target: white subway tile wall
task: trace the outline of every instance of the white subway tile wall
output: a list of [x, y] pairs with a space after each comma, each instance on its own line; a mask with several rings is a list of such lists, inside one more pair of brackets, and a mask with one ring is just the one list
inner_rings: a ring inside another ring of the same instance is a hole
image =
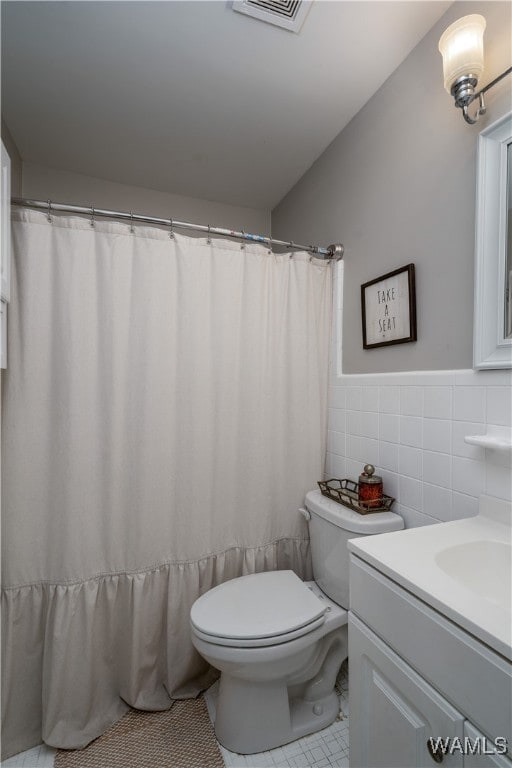
[[396, 497], [395, 510], [404, 516], [407, 528], [476, 515], [478, 495], [486, 493], [508, 499], [512, 498], [511, 456], [464, 443], [465, 435], [485, 434], [489, 425], [512, 428], [512, 373], [508, 371], [453, 371], [333, 376], [330, 387], [329, 442], [325, 473], [327, 477], [357, 479], [365, 462], [373, 463], [384, 479], [384, 492]]

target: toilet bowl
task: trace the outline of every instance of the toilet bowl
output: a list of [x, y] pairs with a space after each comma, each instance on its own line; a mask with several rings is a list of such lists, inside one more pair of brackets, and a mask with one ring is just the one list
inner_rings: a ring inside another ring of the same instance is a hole
[[309, 522], [314, 582], [304, 582], [289, 570], [265, 572], [239, 577], [223, 583], [198, 598], [192, 607], [190, 617], [192, 641], [198, 652], [221, 673], [215, 720], [215, 733], [220, 743], [231, 751], [250, 754], [274, 748], [331, 725], [338, 714], [339, 704], [334, 688], [339, 668], [347, 656], [348, 582], [348, 552], [345, 542], [350, 538], [403, 528], [403, 521], [399, 516], [390, 512], [361, 516], [314, 491], [307, 494], [304, 513]]
[[[192, 641], [199, 653], [213, 666], [222, 672], [216, 710], [215, 731], [219, 742], [232, 751], [247, 754], [266, 750], [301, 737], [333, 722], [340, 708], [333, 688], [339, 668], [347, 653], [347, 612], [328, 599], [314, 583], [303, 583], [291, 570], [253, 574], [228, 581], [207, 593], [194, 604], [191, 613]], [[232, 621], [221, 618], [228, 613]]]

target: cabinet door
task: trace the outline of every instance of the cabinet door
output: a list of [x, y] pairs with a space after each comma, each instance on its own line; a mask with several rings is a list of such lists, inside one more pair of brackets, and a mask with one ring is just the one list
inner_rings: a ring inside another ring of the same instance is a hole
[[[487, 738], [470, 723], [467, 720], [464, 727], [465, 747], [464, 768], [512, 768], [512, 761], [503, 754], [489, 754], [489, 751], [495, 749], [494, 741]], [[501, 749], [500, 743], [498, 743], [497, 748]], [[471, 755], [471, 750], [475, 753]]]
[[438, 761], [451, 768], [463, 765], [463, 757], [460, 753], [432, 756], [429, 750], [429, 738], [463, 738], [464, 717], [456, 710], [365, 625], [350, 612], [349, 617], [349, 691], [350, 713], [350, 768], [432, 768]]

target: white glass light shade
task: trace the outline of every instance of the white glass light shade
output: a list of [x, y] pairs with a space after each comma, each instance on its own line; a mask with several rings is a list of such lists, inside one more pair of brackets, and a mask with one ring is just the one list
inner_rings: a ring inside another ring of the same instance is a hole
[[453, 83], [462, 76], [471, 74], [479, 79], [483, 71], [483, 35], [486, 25], [485, 18], [478, 14], [472, 14], [461, 18], [448, 27], [439, 40], [439, 49], [443, 58], [444, 87], [450, 94]]

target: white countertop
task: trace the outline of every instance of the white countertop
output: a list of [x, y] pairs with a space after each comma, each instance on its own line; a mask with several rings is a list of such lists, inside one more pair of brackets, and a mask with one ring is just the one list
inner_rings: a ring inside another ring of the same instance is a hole
[[348, 545], [350, 551], [380, 571], [505, 657], [512, 659], [512, 599], [511, 595], [512, 577], [512, 503], [488, 496], [481, 496], [478, 516], [471, 518], [350, 540]]

